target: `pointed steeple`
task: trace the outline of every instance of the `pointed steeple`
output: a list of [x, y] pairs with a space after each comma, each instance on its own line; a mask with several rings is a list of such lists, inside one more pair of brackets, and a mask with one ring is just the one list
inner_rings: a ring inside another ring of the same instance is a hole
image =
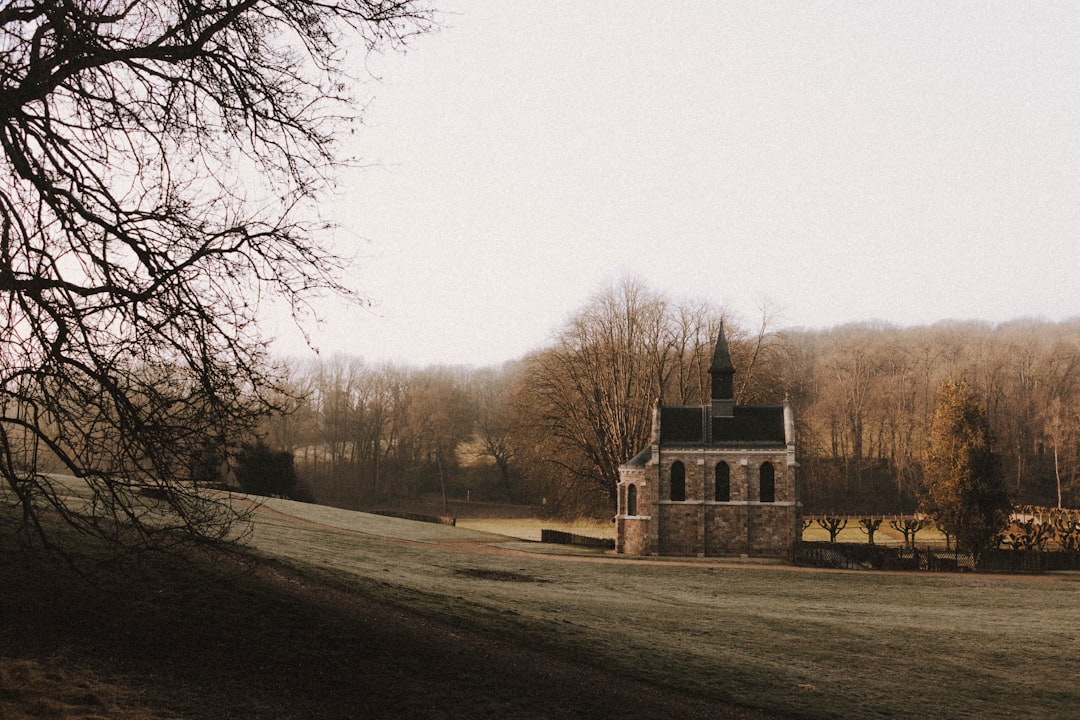
[[735, 371], [731, 361], [722, 322], [721, 323], [711, 365], [709, 371], [711, 378], [711, 385], [712, 413], [713, 417], [732, 417], [734, 404], [733, 395], [733, 378]]
[[721, 321], [717, 340], [709, 372], [711, 373], [724, 372], [729, 372], [734, 373], [734, 368], [731, 361], [724, 330], [723, 322]]

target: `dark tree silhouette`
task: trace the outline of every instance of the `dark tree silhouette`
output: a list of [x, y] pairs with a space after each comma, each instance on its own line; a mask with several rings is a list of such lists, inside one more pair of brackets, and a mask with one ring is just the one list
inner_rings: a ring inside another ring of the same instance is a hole
[[1080, 520], [1073, 516], [1056, 518], [1052, 521], [1059, 544], [1062, 549], [1068, 552], [1074, 552], [1080, 550]]
[[838, 535], [847, 525], [847, 518], [839, 516], [823, 516], [816, 518], [816, 522], [829, 533], [831, 543], [835, 543]]
[[874, 537], [877, 531], [880, 527], [883, 521], [883, 518], [862, 517], [858, 521], [862, 532], [868, 536], [868, 545], [874, 545]]
[[[312, 292], [352, 293], [339, 280], [342, 261], [321, 246], [303, 212], [327, 186], [335, 160], [334, 137], [355, 113], [343, 64], [346, 40], [368, 50], [397, 45], [430, 27], [431, 13], [410, 0], [203, 0], [9, 0], [0, 7], [0, 478], [21, 508], [25, 524], [41, 531], [42, 509], [50, 508], [81, 529], [116, 539], [171, 535], [225, 537], [235, 514], [229, 505], [186, 480], [206, 446], [233, 447], [271, 405], [276, 378], [265, 362], [265, 345], [255, 327], [262, 298], [275, 297], [300, 321], [307, 317]], [[75, 476], [74, 483], [46, 471]]]
[[1045, 551], [1047, 542], [1055, 536], [1055, 526], [1051, 523], [1044, 523], [1032, 518], [1016, 522], [1016, 532], [1008, 532], [1008, 538], [1013, 550], [1032, 550]]
[[904, 543], [914, 548], [915, 539], [918, 532], [927, 527], [927, 523], [923, 520], [912, 517], [890, 520], [889, 524], [892, 529], [902, 534], [904, 539]]
[[249, 493], [266, 496], [289, 497], [296, 486], [297, 480], [292, 453], [283, 450], [275, 451], [262, 442], [244, 443], [237, 454], [235, 474], [237, 480], [244, 491]]

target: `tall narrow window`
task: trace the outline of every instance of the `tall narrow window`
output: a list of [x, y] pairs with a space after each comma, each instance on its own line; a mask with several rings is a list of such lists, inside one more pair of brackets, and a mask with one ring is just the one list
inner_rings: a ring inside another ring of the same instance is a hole
[[759, 486], [759, 498], [761, 502], [775, 502], [775, 471], [773, 465], [769, 462], [764, 462], [760, 468], [759, 477], [760, 481]]
[[718, 502], [730, 502], [730, 468], [726, 462], [721, 461], [717, 463], [715, 470], [715, 492], [714, 499]]
[[673, 501], [684, 501], [686, 498], [686, 492], [685, 467], [683, 463], [679, 461], [675, 461], [671, 466], [670, 479], [670, 499]]
[[637, 490], [636, 485], [628, 485], [627, 494], [627, 509], [626, 514], [630, 516], [637, 516]]

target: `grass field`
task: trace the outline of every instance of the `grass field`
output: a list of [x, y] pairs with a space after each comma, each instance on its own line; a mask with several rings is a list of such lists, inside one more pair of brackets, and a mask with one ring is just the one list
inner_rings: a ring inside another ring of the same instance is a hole
[[614, 539], [614, 523], [594, 520], [563, 521], [548, 519], [472, 519], [458, 518], [457, 526], [463, 528], [539, 542], [541, 538], [541, 531], [545, 529], [561, 531], [595, 538]]
[[1037, 577], [823, 572], [784, 567], [614, 558], [598, 553], [559, 557], [531, 552], [532, 546], [513, 537], [491, 537], [470, 528], [429, 527], [324, 508], [296, 510], [291, 503], [270, 501], [269, 508], [286, 513], [301, 512], [318, 525], [302, 526], [278, 518], [258, 523], [253, 544], [264, 552], [327, 573], [349, 586], [450, 623], [514, 638], [517, 642], [563, 653], [654, 682], [725, 700], [817, 718], [1009, 718], [1074, 716], [1080, 706], [1080, 576], [1065, 574]]
[[[1076, 717], [1080, 701], [1080, 573], [1033, 576], [944, 575], [822, 571], [753, 562], [619, 558], [597, 551], [543, 545], [530, 540], [537, 523], [515, 521], [448, 527], [269, 499], [257, 511], [251, 549], [260, 559], [251, 573], [208, 573], [197, 564], [125, 567], [86, 587], [59, 566], [45, 569], [0, 536], [0, 718], [105, 718], [364, 718], [432, 717], [550, 718], [751, 717], [722, 703], [759, 708], [786, 718], [997, 718]], [[604, 528], [556, 527], [595, 536]]]

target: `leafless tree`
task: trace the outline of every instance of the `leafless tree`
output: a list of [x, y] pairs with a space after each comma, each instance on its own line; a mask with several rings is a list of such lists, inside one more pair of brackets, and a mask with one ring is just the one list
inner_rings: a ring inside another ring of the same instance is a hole
[[468, 390], [474, 409], [477, 439], [484, 454], [491, 459], [497, 469], [501, 488], [506, 498], [513, 497], [511, 465], [515, 459], [515, 449], [513, 441], [516, 423], [512, 400], [515, 388], [520, 381], [522, 366], [517, 363], [508, 363], [502, 367], [482, 369], [471, 374]]
[[831, 543], [835, 543], [838, 535], [846, 526], [848, 521], [846, 517], [827, 515], [815, 518], [818, 524], [829, 533]]
[[473, 409], [465, 392], [460, 371], [435, 367], [414, 373], [410, 378], [410, 393], [412, 400], [409, 406], [407, 431], [415, 449], [414, 460], [406, 470], [412, 476], [414, 493], [427, 486], [436, 485], [442, 499], [442, 513], [447, 514], [448, 481], [459, 465], [457, 452], [459, 445], [473, 435]]
[[883, 518], [879, 517], [863, 517], [858, 520], [860, 527], [860, 531], [867, 535], [869, 545], [874, 545], [874, 537], [883, 522]]
[[[336, 162], [334, 137], [356, 114], [344, 61], [347, 43], [368, 51], [397, 46], [431, 26], [431, 12], [411, 0], [146, 0], [9, 0], [0, 7], [0, 465], [0, 479], [21, 507], [25, 523], [41, 531], [42, 508], [51, 508], [78, 528], [111, 537], [228, 537], [233, 508], [191, 484], [190, 457], [208, 442], [225, 443], [250, 430], [270, 403], [277, 378], [266, 363], [265, 345], [255, 326], [261, 300], [274, 296], [303, 321], [313, 292], [353, 293], [338, 280], [342, 262], [320, 244], [309, 208], [326, 188]], [[78, 479], [73, 486], [43, 472], [57, 469]]]
[[597, 496], [613, 501], [619, 466], [640, 450], [649, 433], [652, 406], [660, 398], [664, 381], [673, 364], [668, 344], [662, 334], [663, 300], [638, 280], [627, 279], [599, 294], [567, 324], [552, 347], [531, 358], [523, 383], [528, 396], [521, 407], [532, 414], [533, 435], [551, 448], [546, 457], [565, 472], [569, 482], [589, 485]]
[[[523, 428], [518, 441], [533, 447], [543, 446], [544, 461], [558, 466], [565, 487], [575, 485], [588, 491], [569, 495], [594, 499], [593, 512], [613, 504], [619, 466], [645, 447], [650, 433], [653, 408], [658, 401], [669, 404], [700, 404], [709, 402], [708, 362], [714, 349], [722, 315], [717, 309], [699, 305], [681, 305], [648, 288], [642, 280], [628, 277], [598, 293], [558, 334], [553, 345], [528, 359], [518, 406]], [[725, 324], [734, 364], [739, 368], [754, 364], [753, 385], [776, 369], [772, 335], [764, 328], [748, 339], [733, 322]], [[748, 383], [740, 383], [736, 373], [736, 398], [743, 403], [761, 399]]]
[[910, 517], [901, 517], [889, 521], [890, 527], [903, 535], [904, 543], [914, 548], [915, 539], [918, 532], [928, 526], [928, 522], [920, 518]]

